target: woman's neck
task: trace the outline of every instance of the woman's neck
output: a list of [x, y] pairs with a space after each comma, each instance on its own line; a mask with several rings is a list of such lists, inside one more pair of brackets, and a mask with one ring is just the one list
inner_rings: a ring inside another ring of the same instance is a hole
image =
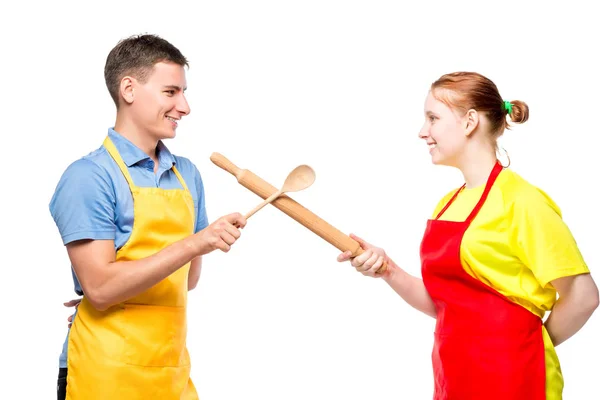
[[474, 188], [485, 184], [490, 176], [492, 170], [497, 162], [497, 158], [495, 154], [496, 153], [479, 151], [467, 157], [464, 157], [465, 161], [457, 167], [462, 171], [466, 185], [466, 188]]

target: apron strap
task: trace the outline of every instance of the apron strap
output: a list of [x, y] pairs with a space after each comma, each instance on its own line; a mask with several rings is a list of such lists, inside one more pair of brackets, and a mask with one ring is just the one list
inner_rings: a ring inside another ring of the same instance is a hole
[[485, 202], [492, 187], [496, 179], [500, 173], [503, 169], [503, 166], [497, 161], [487, 181], [486, 186], [482, 195], [479, 201], [465, 222], [470, 224], [477, 215], [480, 210]]
[[[120, 154], [109, 137], [107, 136], [105, 139], [103, 144], [111, 156], [115, 161], [119, 167], [128, 183], [131, 188], [137, 187], [134, 184], [127, 167], [121, 157]], [[183, 178], [179, 172], [173, 164], [172, 169], [177, 178], [182, 186], [184, 190], [188, 191], [188, 188]]]
[[466, 187], [466, 184], [463, 184], [454, 194], [450, 200], [448, 201], [444, 207], [438, 214], [435, 218], [436, 220], [440, 218], [443, 214], [454, 201], [457, 197], [460, 192]]
[[135, 187], [135, 186], [131, 177], [129, 173], [128, 169], [118, 151], [113, 143], [109, 137], [107, 136], [105, 139], [103, 144], [111, 156], [115, 161], [119, 167], [128, 183], [131, 189]]
[[174, 164], [172, 168], [172, 169], [178, 179], [184, 190], [188, 191], [188, 188], [184, 180], [177, 169], [176, 168]]
[[[503, 168], [501, 164], [497, 162], [494, 167], [487, 181], [486, 186], [482, 195], [480, 199], [475, 207], [465, 222], [470, 224], [476, 216], [486, 200], [489, 193], [497, 177]], [[439, 219], [448, 208], [455, 200], [460, 192], [467, 186], [464, 183], [455, 193], [442, 210], [438, 214], [435, 219]]]

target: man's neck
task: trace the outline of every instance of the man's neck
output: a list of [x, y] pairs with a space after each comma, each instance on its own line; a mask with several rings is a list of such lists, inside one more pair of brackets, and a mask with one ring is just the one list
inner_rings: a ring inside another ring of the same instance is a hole
[[157, 148], [158, 142], [156, 139], [150, 138], [141, 131], [130, 119], [118, 115], [115, 123], [114, 130], [127, 139], [151, 158], [154, 162], [156, 171], [158, 164]]

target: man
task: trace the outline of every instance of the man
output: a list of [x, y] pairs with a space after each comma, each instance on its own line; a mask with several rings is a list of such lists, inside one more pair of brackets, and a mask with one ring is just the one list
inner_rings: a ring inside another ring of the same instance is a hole
[[186, 315], [187, 291], [195, 287], [200, 276], [201, 256], [217, 249], [227, 252], [238, 238], [246, 220], [238, 213], [227, 215], [208, 225], [205, 207], [203, 184], [198, 170], [188, 159], [172, 155], [161, 140], [174, 137], [179, 121], [191, 111], [184, 95], [186, 87], [185, 68], [189, 64], [180, 51], [167, 41], [154, 35], [141, 35], [122, 40], [109, 54], [105, 66], [105, 82], [117, 108], [116, 122], [100, 148], [70, 165], [61, 177], [50, 204], [50, 210], [66, 246], [71, 263], [76, 293], [83, 295], [60, 358], [58, 398], [76, 400], [112, 399], [198, 399], [190, 375], [190, 361], [186, 346]]

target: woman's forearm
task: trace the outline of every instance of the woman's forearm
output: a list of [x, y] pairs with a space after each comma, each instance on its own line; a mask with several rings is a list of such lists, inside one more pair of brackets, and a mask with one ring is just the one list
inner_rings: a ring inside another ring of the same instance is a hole
[[437, 316], [435, 304], [426, 289], [422, 279], [412, 276], [397, 266], [389, 257], [387, 258], [388, 270], [383, 278], [398, 295], [414, 308], [434, 318]]
[[567, 340], [581, 329], [591, 316], [599, 303], [599, 298], [598, 289], [589, 275], [583, 275], [576, 277], [569, 277], [570, 282], [564, 288], [559, 298], [546, 321], [545, 326], [554, 345], [557, 346]]

